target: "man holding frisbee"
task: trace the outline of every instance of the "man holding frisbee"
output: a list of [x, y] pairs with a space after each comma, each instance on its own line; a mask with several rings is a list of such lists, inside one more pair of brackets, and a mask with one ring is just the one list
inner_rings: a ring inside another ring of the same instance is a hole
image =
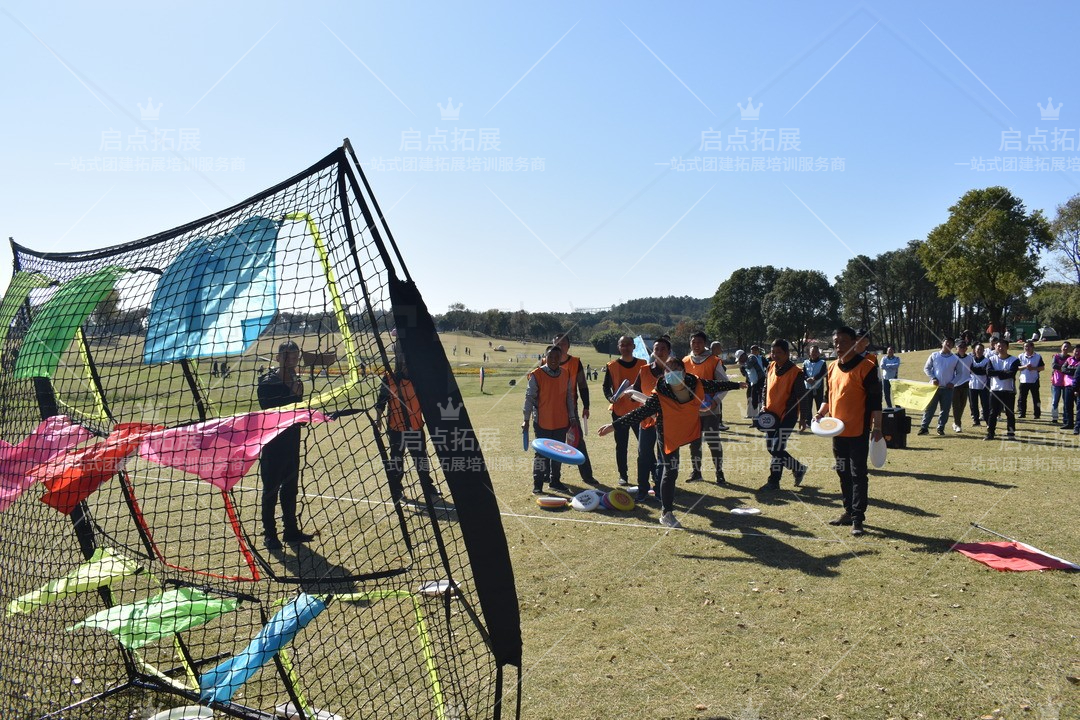
[[809, 414], [810, 391], [804, 391], [804, 371], [790, 359], [790, 344], [785, 340], [779, 338], [773, 341], [771, 348], [771, 361], [767, 369], [764, 396], [764, 411], [774, 414], [778, 419], [777, 425], [766, 431], [766, 447], [772, 458], [768, 480], [759, 491], [775, 491], [780, 489], [780, 480], [785, 467], [793, 472], [795, 486], [799, 486], [807, 470], [806, 466], [800, 463], [787, 452], [786, 447], [789, 438], [800, 418]]
[[662, 509], [660, 524], [670, 528], [682, 527], [673, 514], [674, 491], [679, 462], [679, 448], [699, 438], [701, 434], [701, 425], [698, 413], [706, 392], [713, 394], [744, 387], [745, 383], [722, 382], [699, 378], [686, 372], [683, 361], [672, 355], [666, 362], [666, 370], [663, 377], [658, 379], [652, 394], [643, 406], [600, 428], [597, 435], [603, 436], [612, 432], [615, 425], [622, 424], [629, 425], [638, 423], [647, 418], [655, 416], [657, 433], [664, 457], [661, 484], [661, 499]]
[[[523, 412], [524, 418], [521, 428], [527, 430], [530, 420], [535, 412], [534, 433], [537, 438], [545, 438], [564, 442], [568, 428], [577, 421], [575, 399], [573, 394], [571, 377], [565, 367], [560, 367], [563, 352], [555, 345], [548, 347], [545, 353], [545, 364], [529, 372]], [[566, 494], [573, 494], [561, 481], [561, 463], [537, 453], [534, 458], [533, 475], [533, 494], [541, 494], [546, 481], [549, 490]]]
[[[692, 469], [688, 482], [702, 480], [702, 441], [708, 445], [714, 466], [716, 483], [721, 486], [726, 484], [723, 468], [723, 451], [719, 433], [720, 422], [718, 408], [723, 398], [723, 393], [717, 395], [705, 394], [699, 413], [701, 428], [700, 437], [690, 443], [690, 453]], [[690, 354], [684, 357], [683, 361], [686, 372], [698, 378], [726, 382], [728, 378], [717, 356], [711, 353], [706, 347], [707, 335], [699, 330], [690, 337]]]
[[[658, 499], [660, 495], [660, 482], [662, 475], [662, 466], [658, 464], [656, 418], [651, 416], [641, 420], [638, 431], [637, 482], [638, 486], [637, 503], [649, 502], [650, 477], [653, 478], [654, 495]], [[671, 342], [665, 335], [655, 341], [653, 347], [653, 362], [641, 368], [633, 388], [647, 396], [651, 396], [659, 380], [666, 371], [667, 362], [671, 355]]]
[[860, 536], [864, 534], [863, 524], [868, 502], [868, 483], [867, 462], [871, 437], [875, 442], [881, 438], [882, 392], [877, 364], [856, 352], [856, 331], [844, 325], [834, 331], [832, 338], [838, 358], [830, 364], [826, 376], [826, 399], [815, 416], [815, 422], [829, 415], [841, 421], [845, 427], [833, 439], [833, 453], [843, 496], [844, 512], [829, 524], [838, 526], [851, 524], [851, 535]]
[[[624, 395], [613, 402], [612, 398], [615, 391], [625, 382], [632, 384], [636, 381], [641, 368], [647, 364], [644, 360], [634, 357], [634, 339], [624, 335], [618, 341], [620, 356], [606, 364], [602, 389], [605, 397], [609, 401], [613, 421], [633, 410], [637, 406], [630, 398]], [[629, 436], [631, 432], [638, 438], [638, 426], [618, 426], [615, 431], [616, 461], [619, 476], [618, 485], [623, 486], [629, 485], [627, 455]]]
[[553, 338], [553, 345], [559, 348], [561, 352], [560, 366], [568, 374], [574, 401], [574, 412], [572, 412], [572, 424], [575, 428], [577, 439], [576, 443], [571, 443], [585, 456], [585, 460], [578, 468], [582, 481], [591, 486], [601, 485], [593, 476], [593, 472], [586, 445], [586, 440], [578, 422], [576, 409], [579, 393], [582, 404], [582, 409], [580, 417], [587, 420], [590, 416], [589, 390], [584, 368], [579, 358], [569, 354], [570, 342], [567, 332]]

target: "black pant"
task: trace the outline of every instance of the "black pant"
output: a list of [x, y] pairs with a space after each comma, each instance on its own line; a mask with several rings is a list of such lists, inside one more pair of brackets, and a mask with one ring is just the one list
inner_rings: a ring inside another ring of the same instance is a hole
[[952, 411], [954, 424], [958, 427], [962, 425], [961, 421], [968, 402], [968, 387], [966, 384], [954, 387]]
[[277, 537], [275, 513], [279, 499], [282, 512], [283, 527], [286, 532], [294, 532], [298, 530], [297, 513], [297, 503], [300, 465], [301, 425], [292, 425], [264, 446], [261, 456], [260, 469], [263, 483], [262, 496], [262, 514], [263, 534], [268, 537]]
[[980, 389], [969, 389], [968, 392], [969, 403], [973, 422], [977, 424], [981, 421], [988, 423], [988, 419], [990, 410], [990, 397], [988, 388], [984, 387]]
[[1071, 385], [1064, 387], [1062, 392], [1063, 408], [1062, 425], [1065, 427], [1071, 427], [1073, 424], [1076, 399], [1075, 386]]
[[430, 474], [430, 460], [426, 451], [426, 437], [423, 430], [405, 432], [388, 429], [389, 454], [386, 472], [392, 498], [397, 501], [403, 498], [403, 488], [402, 481], [405, 474], [404, 464], [406, 452], [410, 455], [423, 489], [429, 491], [434, 489], [434, 484]]
[[667, 512], [672, 511], [675, 491], [675, 484], [677, 479], [679, 467], [679, 449], [670, 454], [663, 452], [663, 466], [660, 489], [662, 511]]
[[723, 451], [718, 428], [720, 421], [715, 415], [700, 415], [701, 436], [689, 444], [693, 478], [700, 478], [702, 474], [702, 445], [703, 441], [708, 445], [715, 468], [717, 482], [724, 479], [723, 468]]
[[793, 417], [790, 422], [785, 421], [782, 426], [773, 429], [766, 432], [765, 437], [767, 450], [771, 456], [769, 483], [775, 485], [779, 485], [784, 467], [790, 469], [793, 473], [801, 470], [801, 464], [786, 451], [786, 445], [795, 425], [795, 420]]
[[[650, 477], [652, 477], [654, 491], [659, 494], [662, 471], [658, 459], [657, 429], [655, 425], [651, 427], [639, 427], [637, 435], [638, 439], [637, 472], [638, 498], [646, 497], [650, 486]], [[662, 452], [660, 456], [662, 462]]]
[[853, 522], [863, 522], [868, 503], [868, 483], [867, 462], [869, 447], [869, 432], [855, 437], [833, 437], [833, 453], [841, 486], [845, 511], [851, 517]]
[[824, 380], [815, 387], [811, 389], [806, 389], [805, 391], [813, 404], [814, 413], [824, 403]]
[[[536, 453], [534, 457], [533, 476], [533, 484], [534, 490], [542, 490], [545, 482], [549, 484], [561, 482], [561, 463]], [[552, 430], [543, 429], [534, 424], [534, 434], [536, 438], [549, 439], [565, 442], [567, 428], [563, 428]]]
[[753, 409], [752, 412], [756, 414], [762, 407], [762, 403], [765, 384], [763, 379], [759, 382], [749, 386], [750, 396], [750, 401]]
[[[616, 463], [620, 479], [628, 479], [628, 468], [627, 457], [628, 441], [630, 433], [633, 432], [635, 439], [639, 439], [638, 428], [637, 424], [631, 427], [624, 424], [616, 424], [614, 427], [614, 432], [616, 452]], [[612, 411], [612, 421], [614, 422], [619, 417]]]
[[1037, 380], [1033, 383], [1020, 383], [1019, 397], [1017, 403], [1017, 412], [1021, 417], [1026, 414], [1027, 406], [1027, 399], [1030, 394], [1032, 400], [1033, 418], [1038, 419], [1041, 413], [1041, 403], [1039, 395], [1039, 381]]
[[[584, 432], [580, 432], [580, 438], [576, 447], [585, 457], [584, 463], [578, 466], [580, 476], [582, 480], [589, 481], [593, 479], [593, 472], [586, 445], [586, 440]], [[564, 432], [564, 440], [565, 438], [565, 430]]]
[[1006, 416], [1007, 431], [1011, 436], [1015, 431], [1015, 419], [1013, 408], [1016, 395], [1015, 391], [990, 391], [991, 399], [990, 411], [987, 422], [988, 437], [994, 437], [998, 418], [1003, 412]]

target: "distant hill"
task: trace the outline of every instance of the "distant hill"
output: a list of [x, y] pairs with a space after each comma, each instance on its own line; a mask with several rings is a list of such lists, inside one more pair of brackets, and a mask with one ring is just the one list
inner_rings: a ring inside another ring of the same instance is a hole
[[712, 298], [696, 298], [688, 296], [666, 296], [632, 299], [612, 307], [607, 315], [610, 319], [633, 324], [644, 323], [656, 323], [667, 326], [672, 326], [683, 320], [703, 320], [707, 315], [711, 304]]

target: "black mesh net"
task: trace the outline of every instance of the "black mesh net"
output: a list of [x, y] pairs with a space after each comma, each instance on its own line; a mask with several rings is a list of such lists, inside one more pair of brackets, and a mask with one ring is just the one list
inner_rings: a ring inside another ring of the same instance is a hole
[[501, 715], [502, 671], [491, 647], [459, 518], [400, 352], [389, 288], [395, 266], [364, 188], [344, 147], [293, 179], [219, 214], [144, 240], [101, 250], [59, 255], [16, 247], [16, 271], [1, 311], [0, 445], [0, 704], [4, 718], [148, 718], [168, 708], [198, 704], [237, 717], [358, 718], [487, 718]]

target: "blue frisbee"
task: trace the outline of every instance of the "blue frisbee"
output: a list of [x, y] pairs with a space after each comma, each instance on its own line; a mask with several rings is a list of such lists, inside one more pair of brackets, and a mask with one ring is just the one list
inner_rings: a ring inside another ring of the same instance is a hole
[[547, 458], [560, 462], [573, 465], [582, 465], [585, 461], [585, 455], [572, 446], [556, 440], [545, 438], [538, 438], [532, 441], [532, 447], [535, 452]]

